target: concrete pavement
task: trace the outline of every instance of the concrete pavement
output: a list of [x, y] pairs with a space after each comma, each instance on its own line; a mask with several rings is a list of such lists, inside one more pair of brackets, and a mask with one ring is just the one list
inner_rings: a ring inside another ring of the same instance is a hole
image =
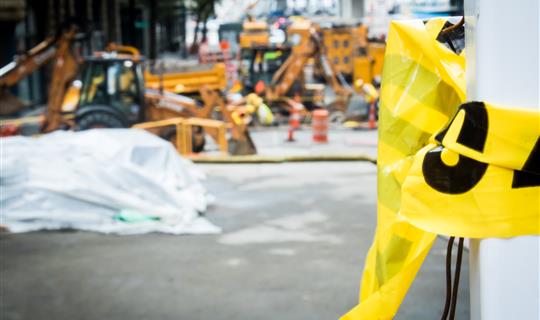
[[[364, 258], [372, 239], [376, 223], [376, 170], [374, 165], [364, 162], [340, 162], [249, 165], [198, 165], [209, 175], [205, 185], [218, 198], [215, 204], [206, 214], [209, 219], [224, 229], [224, 234], [207, 236], [171, 236], [155, 234], [132, 236], [111, 236], [82, 232], [43, 232], [1, 235], [1, 282], [2, 288], [1, 311], [2, 319], [210, 319], [214, 320], [237, 319], [336, 319], [355, 305]], [[396, 319], [435, 319], [441, 316], [445, 295], [445, 241], [437, 239]], [[468, 319], [468, 255], [465, 253], [456, 319]]]
[[[268, 128], [258, 128], [250, 129], [250, 134], [256, 146], [258, 155], [265, 156], [298, 156], [321, 155], [363, 155], [374, 158], [377, 156], [377, 130], [355, 130], [338, 127], [332, 128], [328, 135], [329, 143], [317, 143], [312, 141], [312, 131], [309, 126], [305, 125], [300, 129], [294, 131], [294, 142], [287, 142], [287, 135], [288, 127], [284, 126]], [[207, 139], [207, 145], [206, 149], [210, 150], [209, 154], [217, 154], [218, 147], [211, 139]]]

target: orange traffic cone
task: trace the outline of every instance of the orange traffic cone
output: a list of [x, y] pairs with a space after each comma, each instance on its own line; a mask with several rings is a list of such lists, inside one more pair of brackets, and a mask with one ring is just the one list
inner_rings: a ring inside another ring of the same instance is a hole
[[370, 104], [368, 123], [369, 130], [370, 129], [375, 129], [377, 128], [375, 104], [374, 102]]
[[289, 123], [290, 129], [291, 127], [294, 131], [295, 130], [300, 128], [300, 115], [299, 110], [296, 109], [298, 108], [293, 107], [291, 109], [290, 107]]
[[289, 142], [293, 142], [295, 141], [294, 136], [294, 129], [291, 127], [289, 127], [288, 132], [288, 136], [286, 141]]
[[295, 130], [300, 128], [300, 112], [304, 107], [301, 102], [301, 98], [299, 94], [297, 92], [292, 100], [289, 100], [288, 102], [290, 106], [289, 111], [290, 109], [289, 122], [289, 126]]

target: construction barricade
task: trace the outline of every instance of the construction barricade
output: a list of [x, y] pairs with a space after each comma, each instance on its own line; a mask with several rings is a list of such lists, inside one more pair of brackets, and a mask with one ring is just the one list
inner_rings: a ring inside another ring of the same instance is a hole
[[329, 114], [328, 110], [322, 109], [317, 109], [312, 112], [312, 127], [313, 135], [312, 137], [314, 142], [328, 142], [328, 138]]
[[185, 155], [191, 154], [193, 149], [192, 140], [193, 127], [201, 127], [207, 130], [214, 130], [219, 149], [224, 154], [228, 154], [228, 143], [226, 138], [227, 126], [224, 122], [216, 120], [199, 118], [186, 118], [178, 117], [164, 120], [146, 122], [134, 125], [133, 128], [143, 129], [151, 132], [168, 127], [173, 127], [175, 130], [174, 138], [172, 142], [173, 144], [180, 154]]

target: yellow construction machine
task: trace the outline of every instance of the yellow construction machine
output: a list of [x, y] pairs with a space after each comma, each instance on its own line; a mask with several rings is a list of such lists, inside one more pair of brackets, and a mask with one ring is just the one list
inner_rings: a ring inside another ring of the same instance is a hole
[[367, 41], [367, 27], [364, 25], [337, 25], [333, 23], [331, 25], [323, 28], [321, 32], [323, 41], [323, 45], [328, 57], [332, 62], [338, 71], [347, 76], [351, 76], [353, 73], [354, 58], [366, 55]]
[[[384, 42], [377, 40], [374, 41], [368, 38], [368, 26], [362, 23], [352, 20], [335, 19], [327, 17], [323, 18], [314, 18], [314, 22], [320, 26], [323, 45], [329, 60], [334, 64], [335, 68], [340, 71], [352, 84], [360, 80], [365, 83], [371, 83], [381, 76], [385, 46]], [[360, 90], [360, 88], [354, 88]]]
[[324, 86], [313, 84], [307, 84], [304, 78], [304, 69], [308, 64], [317, 65], [320, 69], [326, 85], [331, 87], [335, 95], [335, 100], [329, 105], [325, 105], [332, 111], [339, 111], [346, 114], [350, 102], [354, 94], [354, 90], [347, 82], [341, 73], [332, 62], [328, 58], [320, 37], [320, 28], [309, 20], [305, 20], [291, 25], [287, 31], [289, 39], [293, 42], [292, 52], [287, 59], [275, 73], [265, 92], [266, 99], [272, 104], [282, 101], [287, 97], [291, 97], [298, 95], [305, 98], [304, 103], [308, 102], [323, 107], [321, 104], [324, 96]]
[[[42, 131], [47, 132], [63, 127], [78, 130], [84, 130], [94, 128], [123, 128], [149, 121], [157, 121], [175, 118], [198, 118], [211, 119], [215, 110], [219, 110], [223, 121], [231, 128], [231, 142], [228, 150], [233, 154], [252, 154], [257, 152], [250, 137], [246, 124], [233, 107], [227, 105], [221, 94], [221, 81], [209, 82], [209, 86], [200, 81], [201, 72], [183, 73], [154, 75], [144, 71], [144, 59], [135, 48], [111, 45], [106, 52], [99, 52], [84, 59], [79, 65], [70, 46], [76, 30], [71, 30], [58, 37], [46, 40], [14, 63], [1, 69], [0, 82], [3, 87], [3, 101], [13, 101], [4, 88], [15, 84], [31, 71], [56, 57], [49, 93], [48, 106], [45, 115], [45, 124]], [[200, 125], [192, 126], [191, 143], [194, 152], [203, 151], [205, 131], [219, 142], [222, 140], [212, 128], [199, 121]], [[173, 128], [161, 127], [156, 133], [165, 138], [173, 140], [176, 135]], [[173, 93], [180, 88], [185, 92], [200, 91], [201, 101]], [[202, 72], [209, 78], [220, 79], [219, 73], [213, 73], [206, 70]], [[145, 83], [145, 73], [150, 79], [149, 83]], [[78, 74], [77, 79], [69, 84]], [[167, 91], [171, 87], [176, 90]], [[9, 120], [2, 123], [9, 124]]]
[[251, 11], [259, 4], [260, 0], [256, 0], [244, 7], [244, 11], [246, 18], [242, 25], [242, 31], [239, 36], [239, 43], [241, 49], [246, 49], [263, 46], [268, 46], [270, 42], [270, 33], [268, 24], [264, 21], [256, 20]]
[[[367, 48], [367, 56], [373, 60], [372, 70], [372, 74], [373, 78], [380, 77], [382, 74], [386, 44], [381, 41], [369, 41]], [[356, 64], [355, 67], [355, 75], [361, 73], [356, 70]], [[354, 78], [362, 78], [360, 76], [356, 77]]]
[[270, 42], [270, 35], [269, 28], [266, 22], [262, 21], [244, 21], [243, 25], [243, 29], [239, 36], [240, 48], [244, 49], [262, 46], [268, 46]]
[[368, 29], [366, 25], [362, 24], [340, 24], [332, 23], [328, 26], [322, 28], [322, 34], [323, 44], [329, 60], [334, 64], [335, 68], [353, 83], [361, 80], [365, 83], [372, 83], [374, 79], [381, 76], [383, 60], [385, 48], [385, 44], [381, 42], [373, 42], [368, 40]]
[[227, 87], [227, 82], [226, 67], [224, 63], [216, 63], [212, 64], [203, 64], [175, 67], [173, 71], [167, 70], [166, 72], [161, 64], [155, 67], [156, 72], [152, 72], [148, 67], [144, 72], [145, 84], [146, 88], [151, 89], [162, 89], [169, 92], [186, 95], [198, 95], [201, 87], [205, 87], [212, 90], [217, 90], [224, 91]]
[[[231, 127], [230, 154], [255, 154], [256, 149], [249, 135], [247, 124], [239, 117], [234, 117], [236, 110], [227, 104], [221, 93], [222, 82], [218, 73], [212, 73], [207, 70], [176, 73], [164, 73], [156, 75], [144, 70], [144, 59], [135, 48], [111, 45], [107, 52], [97, 53], [92, 57], [86, 59], [81, 69], [80, 83], [75, 83], [70, 89], [73, 96], [78, 96], [76, 105], [64, 104], [63, 114], [71, 115], [74, 120], [73, 124], [76, 129], [129, 127], [144, 122], [165, 120], [175, 118], [192, 118], [211, 119], [216, 109], [221, 113], [221, 119]], [[201, 152], [204, 146], [204, 133], [206, 132], [218, 142], [221, 141], [215, 130], [202, 125], [194, 126], [191, 135], [193, 152]], [[163, 127], [156, 134], [176, 142], [174, 127], [169, 130]], [[196, 89], [199, 93], [201, 100], [196, 100], [184, 95], [179, 95], [174, 92], [193, 93]], [[213, 80], [205, 84], [204, 78]], [[146, 76], [151, 81], [145, 82]]]

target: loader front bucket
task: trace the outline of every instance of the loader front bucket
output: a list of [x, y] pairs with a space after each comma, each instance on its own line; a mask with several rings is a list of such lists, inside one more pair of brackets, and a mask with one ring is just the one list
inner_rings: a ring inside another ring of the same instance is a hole
[[246, 130], [242, 136], [238, 138], [231, 137], [228, 142], [228, 147], [230, 155], [253, 155], [257, 153], [255, 145], [252, 140], [248, 131]]
[[8, 116], [13, 114], [20, 110], [22, 110], [25, 106], [23, 102], [12, 94], [6, 89], [0, 87], [0, 116]]

